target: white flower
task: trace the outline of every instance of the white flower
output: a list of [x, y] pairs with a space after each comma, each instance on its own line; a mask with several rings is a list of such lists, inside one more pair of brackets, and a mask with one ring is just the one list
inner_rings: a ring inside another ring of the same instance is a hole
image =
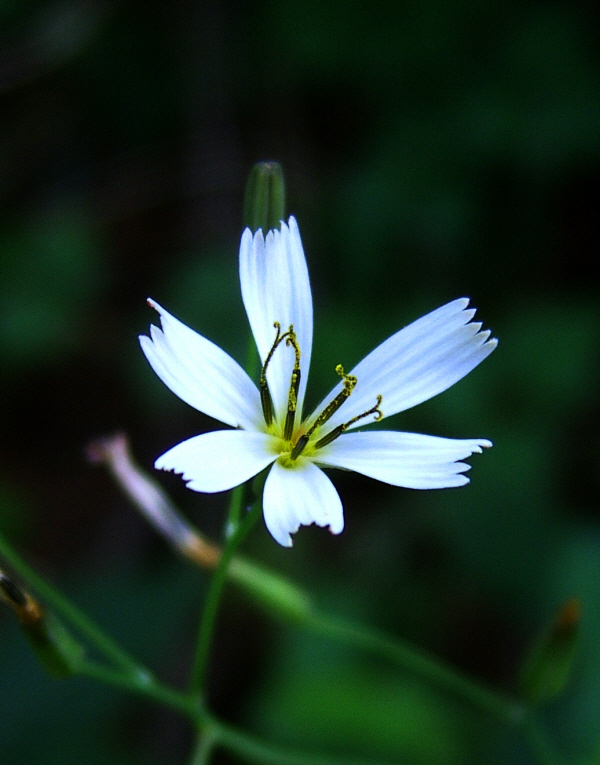
[[162, 330], [152, 325], [150, 337], [140, 337], [142, 349], [155, 372], [174, 393], [196, 409], [234, 428], [197, 435], [170, 449], [157, 460], [154, 467], [180, 473], [191, 490], [210, 493], [230, 490], [271, 465], [264, 487], [263, 504], [265, 522], [271, 534], [281, 545], [292, 546], [291, 533], [314, 522], [338, 535], [344, 524], [341, 498], [321, 467], [335, 467], [355, 471], [392, 485], [418, 489], [430, 489], [465, 485], [469, 466], [459, 461], [492, 444], [484, 439], [460, 440], [392, 431], [355, 432], [355, 428], [408, 409], [449, 388], [486, 358], [498, 343], [472, 321], [475, 309], [467, 309], [468, 299], [454, 300], [395, 333], [367, 356], [347, 375], [340, 365], [335, 370], [343, 378], [311, 415], [301, 418], [311, 354], [313, 328], [312, 299], [306, 262], [296, 221], [293, 217], [279, 231], [243, 233], [240, 249], [240, 274], [242, 297], [263, 366], [258, 388], [236, 361], [211, 342], [187, 327], [153, 301], [148, 303], [160, 313]]

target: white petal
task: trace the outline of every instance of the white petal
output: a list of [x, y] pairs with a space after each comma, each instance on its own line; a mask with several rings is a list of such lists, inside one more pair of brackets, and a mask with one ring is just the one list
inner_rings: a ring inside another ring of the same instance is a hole
[[189, 439], [172, 448], [155, 461], [155, 468], [180, 473], [190, 489], [201, 492], [211, 493], [225, 491], [243, 483], [256, 475], [278, 456], [272, 448], [273, 438], [267, 434], [235, 430], [223, 430], [203, 434]]
[[[244, 231], [240, 248], [240, 279], [243, 300], [262, 363], [273, 346], [276, 335], [274, 323], [280, 322], [282, 334], [293, 324], [300, 349], [302, 374], [298, 400], [298, 411], [301, 412], [310, 362], [313, 331], [313, 319], [312, 300], [308, 272], [298, 228], [294, 218], [290, 217], [288, 225], [281, 223], [281, 231], [273, 230], [264, 239], [261, 230], [253, 236], [248, 228]], [[294, 361], [294, 350], [282, 343], [272, 357], [267, 370], [267, 378], [276, 413], [280, 422], [285, 415], [290, 382]]]
[[450, 439], [419, 434], [388, 431], [368, 431], [355, 433], [346, 433], [318, 452], [315, 458], [319, 464], [351, 470], [395, 486], [417, 489], [443, 488], [464, 485], [470, 480], [461, 473], [469, 469], [469, 465], [457, 462], [492, 445], [490, 441], [483, 439]]
[[151, 326], [151, 339], [146, 336], [140, 336], [141, 347], [153, 369], [165, 384], [180, 398], [198, 410], [226, 424], [252, 430], [259, 429], [264, 423], [258, 390], [250, 378], [237, 362], [223, 350], [176, 319], [155, 302], [148, 300], [149, 304], [161, 315], [162, 331], [155, 326]]
[[[408, 409], [444, 391], [467, 374], [492, 352], [498, 343], [495, 339], [488, 340], [489, 332], [480, 332], [481, 325], [470, 321], [476, 313], [474, 309], [467, 310], [468, 299], [462, 298], [451, 302], [428, 314], [391, 336], [361, 361], [350, 373], [359, 379], [356, 387], [347, 401], [320, 430], [323, 435], [337, 426], [375, 407], [377, 394], [383, 397], [381, 407], [385, 417]], [[342, 388], [340, 383], [315, 411], [315, 417]], [[350, 426], [358, 427], [376, 419], [372, 415]]]
[[331, 533], [338, 534], [344, 529], [343, 510], [338, 493], [328, 477], [315, 465], [308, 460], [299, 458], [294, 468], [284, 468], [276, 461], [267, 478], [264, 489], [263, 506], [265, 522], [268, 529], [277, 542], [286, 547], [292, 546], [291, 534], [297, 531], [300, 525], [308, 525], [315, 523], [320, 526], [329, 526]]

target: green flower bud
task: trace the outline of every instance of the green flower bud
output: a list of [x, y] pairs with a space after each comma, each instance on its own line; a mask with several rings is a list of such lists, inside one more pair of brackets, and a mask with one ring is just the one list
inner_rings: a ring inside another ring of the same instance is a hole
[[46, 614], [38, 621], [31, 624], [21, 623], [21, 627], [40, 662], [49, 674], [57, 678], [61, 678], [76, 673], [84, 652], [83, 648], [52, 614]]
[[529, 703], [538, 704], [548, 702], [560, 694], [568, 682], [575, 657], [580, 625], [581, 607], [578, 599], [570, 599], [561, 608], [550, 623], [537, 639], [525, 659], [520, 676], [520, 685], [523, 696]]
[[57, 678], [67, 676], [76, 672], [83, 655], [83, 649], [52, 614], [45, 613], [40, 605], [33, 598], [11, 579], [0, 572], [0, 599], [6, 603], [16, 615], [21, 629], [39, 660], [48, 673]]
[[277, 162], [258, 162], [251, 170], [246, 187], [244, 203], [243, 224], [251, 230], [253, 234], [260, 228], [265, 235], [269, 230], [281, 227], [279, 222], [285, 218], [285, 188], [282, 167]]

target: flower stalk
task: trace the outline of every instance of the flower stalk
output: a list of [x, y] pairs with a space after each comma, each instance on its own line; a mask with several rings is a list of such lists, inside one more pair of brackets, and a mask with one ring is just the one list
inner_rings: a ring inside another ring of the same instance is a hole
[[207, 539], [187, 522], [158, 483], [152, 479], [133, 459], [127, 437], [122, 433], [97, 439], [88, 445], [87, 452], [88, 460], [93, 464], [103, 464], [128, 498], [158, 533], [182, 555], [201, 567], [213, 570], [217, 566], [221, 553], [220, 547]]

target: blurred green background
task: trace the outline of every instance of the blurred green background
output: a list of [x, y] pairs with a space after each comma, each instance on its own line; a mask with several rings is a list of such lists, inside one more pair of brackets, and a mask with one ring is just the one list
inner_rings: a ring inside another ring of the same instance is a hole
[[[473, 460], [472, 483], [464, 489], [422, 493], [388, 487], [349, 473], [333, 475], [345, 504], [346, 530], [337, 538], [313, 527], [301, 530], [291, 551], [279, 548], [261, 526], [248, 543], [248, 552], [311, 590], [322, 607], [405, 637], [488, 683], [510, 691], [526, 645], [569, 596], [583, 600], [582, 638], [572, 684], [544, 715], [558, 747], [577, 763], [600, 761], [600, 456], [598, 255], [600, 239], [600, 13], [591, 0], [344, 2], [333, 0], [114, 2], [107, 0], [1, 1], [0, 16], [0, 525], [28, 559], [169, 683], [184, 686], [207, 576], [178, 562], [100, 470], [85, 463], [84, 446], [96, 436], [124, 429], [146, 468], [170, 446], [212, 425], [166, 390], [142, 357], [136, 338], [156, 318], [144, 303], [148, 294], [243, 362], [248, 333], [236, 276], [244, 183], [255, 160], [277, 159], [287, 175], [289, 209], [299, 220], [314, 290], [316, 339], [308, 403], [317, 403], [336, 380], [334, 365], [350, 367], [391, 332], [449, 300], [467, 294], [501, 343], [490, 359], [453, 389], [390, 422], [391, 427], [454, 437], [488, 437], [496, 446]], [[228, 719], [281, 744], [334, 753], [370, 754], [406, 765], [529, 764], [532, 755], [517, 735], [415, 677], [267, 619], [231, 590], [224, 605], [212, 661], [211, 706]], [[172, 713], [83, 679], [54, 681], [44, 676], [5, 608], [0, 611], [0, 763], [184, 764], [191, 741], [187, 726]], [[226, 498], [189, 493], [175, 476], [158, 477], [197, 526], [219, 538]]]

